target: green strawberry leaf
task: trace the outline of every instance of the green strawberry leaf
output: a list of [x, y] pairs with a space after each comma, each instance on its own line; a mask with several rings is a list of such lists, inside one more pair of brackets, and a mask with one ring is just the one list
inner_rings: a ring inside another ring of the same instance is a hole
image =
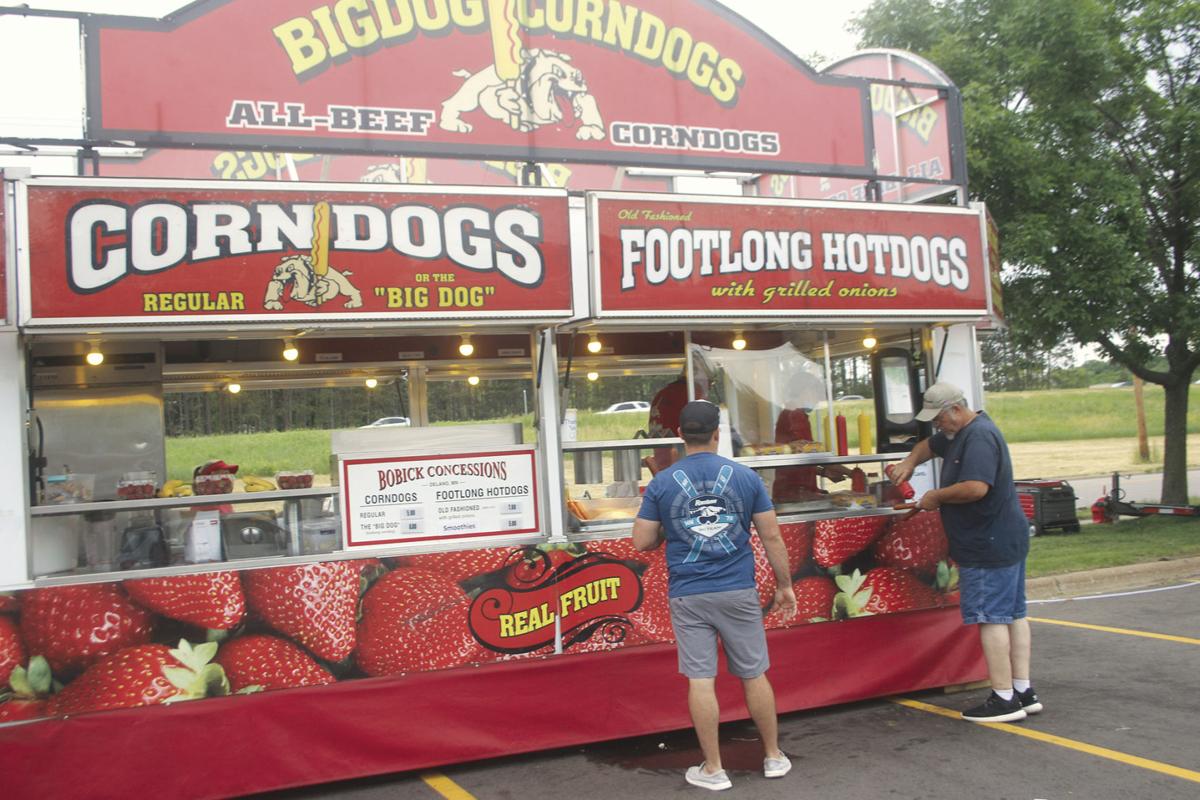
[[204, 696], [224, 696], [230, 694], [231, 686], [222, 666], [215, 663], [209, 663], [200, 671], [204, 686]]
[[233, 631], [226, 629], [210, 629], [205, 630], [205, 642], [211, 642], [222, 643], [231, 637]]
[[260, 685], [249, 685], [237, 691], [235, 694], [240, 695], [246, 695], [264, 692], [264, 687]]
[[47, 660], [43, 656], [39, 655], [30, 659], [27, 678], [35, 696], [43, 696], [49, 693], [52, 685], [52, 672]]
[[34, 697], [34, 692], [32, 684], [24, 667], [18, 666], [12, 670], [9, 679], [9, 684], [17, 696], [26, 697]]
[[198, 677], [195, 671], [187, 668], [163, 666], [162, 671], [163, 675], [174, 687], [183, 691], [185, 695], [173, 699], [184, 699], [189, 697], [195, 689]]

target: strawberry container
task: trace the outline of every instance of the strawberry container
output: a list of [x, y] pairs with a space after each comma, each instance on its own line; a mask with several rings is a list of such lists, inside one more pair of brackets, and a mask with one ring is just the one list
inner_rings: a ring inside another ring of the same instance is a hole
[[313, 477], [314, 473], [310, 470], [304, 470], [300, 471], [281, 471], [275, 474], [275, 480], [276, 486], [280, 489], [300, 489], [311, 488], [313, 484]]
[[229, 473], [213, 473], [215, 474], [196, 475], [193, 479], [193, 490], [196, 495], [212, 495], [233, 493], [233, 475]]
[[116, 495], [119, 500], [129, 500], [150, 499], [155, 497], [157, 492], [156, 476], [150, 472], [136, 472], [134, 473], [125, 473], [117, 484]]

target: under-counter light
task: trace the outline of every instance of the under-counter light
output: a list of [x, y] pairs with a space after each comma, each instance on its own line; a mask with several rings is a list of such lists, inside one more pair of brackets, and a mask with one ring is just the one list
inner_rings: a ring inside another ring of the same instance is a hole
[[589, 371], [586, 376], [588, 381], [596, 381], [599, 377], [599, 373], [595, 371]]
[[478, 385], [480, 381], [479, 377], [475, 375], [472, 375], [467, 378], [468, 385], [474, 386]]
[[877, 344], [877, 339], [873, 336], [869, 335], [863, 338], [862, 343], [863, 347], [868, 350], [874, 349]]
[[282, 352], [282, 357], [287, 361], [291, 362], [297, 360], [299, 355], [299, 351], [293, 340], [287, 339], [284, 343], [284, 348]]
[[746, 339], [741, 331], [737, 331], [731, 343], [733, 349], [741, 351], [745, 349], [747, 345]]
[[463, 335], [458, 350], [461, 355], [465, 357], [469, 357], [473, 354], [475, 349], [470, 337], [471, 336]]
[[378, 381], [375, 377], [370, 377], [365, 380], [365, 384], [366, 388], [371, 389], [375, 389], [378, 385]]
[[587, 346], [588, 353], [599, 354], [601, 351], [603, 346], [600, 340], [596, 334], [591, 334]]
[[98, 343], [92, 343], [89, 352], [86, 354], [85, 359], [86, 363], [92, 366], [100, 366], [104, 361], [104, 354], [100, 349]]
[[231, 394], [238, 394], [242, 389], [241, 383], [234, 382], [230, 382], [225, 387], [227, 391]]

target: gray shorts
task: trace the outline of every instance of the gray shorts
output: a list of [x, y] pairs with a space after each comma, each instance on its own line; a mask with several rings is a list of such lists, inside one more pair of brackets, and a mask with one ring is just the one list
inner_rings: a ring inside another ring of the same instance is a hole
[[717, 642], [718, 636], [725, 650], [729, 671], [735, 676], [745, 679], [755, 678], [763, 674], [769, 666], [762, 610], [759, 605], [757, 590], [753, 588], [691, 595], [670, 599], [671, 620], [677, 642], [679, 671], [690, 678], [714, 678], [717, 674]]

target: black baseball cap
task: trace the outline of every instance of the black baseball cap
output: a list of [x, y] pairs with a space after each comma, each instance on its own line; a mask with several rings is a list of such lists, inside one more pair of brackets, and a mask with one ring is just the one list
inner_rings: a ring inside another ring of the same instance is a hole
[[699, 434], [710, 433], [719, 427], [720, 411], [718, 405], [706, 400], [693, 400], [686, 404], [680, 412], [680, 432], [687, 434]]

